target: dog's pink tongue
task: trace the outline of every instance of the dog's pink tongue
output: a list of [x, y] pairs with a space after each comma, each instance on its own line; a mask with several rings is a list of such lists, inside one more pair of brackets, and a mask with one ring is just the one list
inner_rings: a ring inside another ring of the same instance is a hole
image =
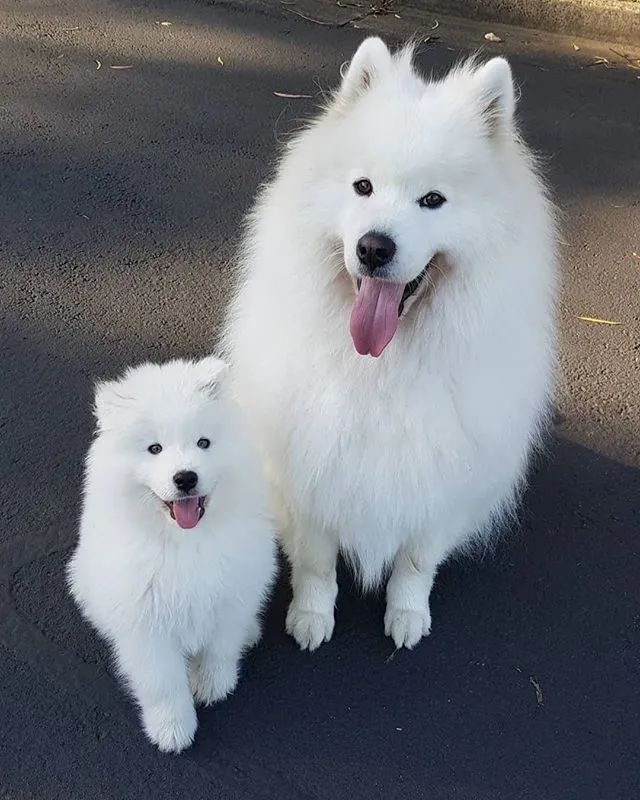
[[194, 496], [179, 500], [173, 501], [172, 506], [173, 514], [178, 525], [184, 529], [190, 529], [196, 526], [200, 519], [200, 511], [198, 497]]
[[350, 332], [358, 354], [378, 357], [389, 343], [396, 332], [399, 321], [398, 312], [405, 285], [367, 277], [363, 278], [351, 313], [350, 324]]

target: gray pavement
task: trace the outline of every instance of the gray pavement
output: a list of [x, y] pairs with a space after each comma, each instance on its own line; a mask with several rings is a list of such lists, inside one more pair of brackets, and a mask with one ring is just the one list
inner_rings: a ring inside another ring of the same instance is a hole
[[[6, 0], [0, 8], [0, 631], [0, 796], [9, 800], [127, 798], [379, 800], [632, 800], [640, 784], [640, 194], [640, 73], [602, 44], [491, 26], [505, 41], [490, 46], [482, 39], [487, 27], [404, 11], [339, 25], [310, 23], [292, 11], [323, 22], [344, 22], [360, 12], [326, 2], [299, 3], [94, 0]], [[420, 62], [438, 72], [476, 46], [509, 55], [522, 90], [521, 117], [526, 138], [542, 153], [563, 219], [560, 319], [562, 372], [555, 439], [534, 473], [519, 526], [481, 561], [456, 561], [443, 569], [433, 595], [434, 632], [414, 653], [396, 653], [382, 634], [382, 598], [361, 596], [344, 574], [333, 642], [312, 655], [300, 653], [282, 631], [288, 591], [283, 577], [268, 611], [265, 641], [247, 660], [239, 690], [228, 702], [203, 712], [195, 748], [180, 757], [162, 756], [143, 740], [133, 709], [113, 680], [109, 657], [65, 596], [62, 577], [78, 518], [82, 457], [91, 435], [91, 381], [142, 359], [205, 353], [215, 338], [228, 297], [240, 222], [260, 181], [268, 177], [278, 143], [313, 111], [316, 100], [279, 99], [273, 92], [315, 94], [334, 83], [339, 66], [371, 30], [397, 41], [418, 28], [439, 38], [425, 44]], [[613, 327], [581, 321], [579, 314], [623, 323]]]

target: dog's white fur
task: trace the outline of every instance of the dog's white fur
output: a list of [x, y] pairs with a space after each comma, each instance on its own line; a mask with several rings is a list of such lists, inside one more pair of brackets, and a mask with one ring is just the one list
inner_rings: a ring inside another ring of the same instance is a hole
[[[413, 647], [430, 629], [429, 595], [438, 565], [451, 554], [488, 535], [515, 503], [530, 457], [547, 420], [554, 362], [555, 229], [552, 206], [514, 123], [515, 93], [509, 64], [502, 58], [460, 65], [441, 81], [426, 82], [414, 72], [410, 47], [392, 56], [380, 38], [370, 38], [359, 47], [335, 96], [321, 115], [288, 146], [274, 180], [264, 190], [251, 217], [245, 243], [243, 281], [232, 307], [225, 339], [237, 396], [253, 426], [279, 506], [282, 541], [292, 566], [293, 597], [286, 626], [302, 648], [313, 649], [333, 635], [337, 553], [341, 550], [353, 561], [365, 585], [376, 584], [390, 567], [385, 628], [397, 646]], [[349, 319], [359, 267], [355, 245], [362, 234], [373, 229], [391, 234], [397, 246], [390, 279], [408, 283], [434, 258], [418, 296], [409, 301], [396, 334], [380, 358], [358, 356], [349, 337]], [[448, 199], [440, 209], [421, 208], [416, 200], [435, 189]], [[351, 184], [366, 177], [375, 187], [369, 197], [358, 196]]]
[[[236, 687], [240, 654], [260, 639], [259, 613], [275, 571], [275, 536], [267, 515], [260, 467], [225, 389], [224, 363], [213, 357], [198, 362], [174, 361], [162, 365], [148, 364], [128, 370], [122, 379], [97, 385], [96, 397], [97, 436], [88, 453], [79, 542], [68, 567], [69, 586], [84, 615], [113, 646], [119, 671], [140, 706], [143, 725], [149, 739], [164, 751], [180, 751], [192, 742], [197, 724], [194, 700], [207, 704], [222, 699]], [[208, 497], [205, 514], [192, 530], [181, 530], [162, 501], [173, 501], [179, 494], [171, 478], [179, 470], [194, 470], [198, 476], [197, 493]], [[163, 452], [153, 456], [146, 448], [161, 443]], [[207, 450], [196, 445], [204, 437], [212, 442]]]

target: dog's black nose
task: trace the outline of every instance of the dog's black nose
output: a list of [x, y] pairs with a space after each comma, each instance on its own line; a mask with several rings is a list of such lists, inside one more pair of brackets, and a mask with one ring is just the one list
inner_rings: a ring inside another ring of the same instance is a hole
[[188, 492], [194, 488], [198, 481], [198, 476], [196, 472], [192, 471], [180, 471], [173, 475], [173, 481], [178, 490], [185, 492]]
[[360, 262], [366, 270], [368, 274], [373, 274], [384, 265], [391, 261], [395, 253], [396, 249], [395, 243], [391, 238], [384, 234], [373, 231], [369, 231], [360, 238], [357, 244], [357, 255]]

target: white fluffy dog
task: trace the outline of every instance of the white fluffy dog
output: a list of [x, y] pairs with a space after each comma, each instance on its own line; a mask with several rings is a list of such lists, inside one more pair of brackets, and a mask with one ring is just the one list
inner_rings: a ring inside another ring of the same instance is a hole
[[341, 550], [354, 562], [365, 586], [379, 582], [389, 566], [385, 628], [397, 647], [413, 647], [431, 628], [429, 597], [438, 565], [451, 554], [490, 532], [514, 503], [548, 414], [554, 357], [555, 228], [552, 208], [514, 121], [515, 95], [510, 67], [503, 58], [459, 66], [442, 80], [427, 82], [414, 71], [410, 47], [393, 56], [379, 38], [369, 38], [361, 44], [326, 110], [287, 147], [274, 180], [264, 189], [251, 218], [243, 252], [244, 275], [227, 324], [226, 345], [234, 370], [235, 391], [253, 426], [279, 506], [283, 543], [292, 567], [293, 596], [286, 627], [302, 648], [313, 649], [333, 635], [337, 553]]
[[97, 437], [89, 450], [79, 542], [68, 568], [70, 588], [84, 615], [114, 647], [118, 669], [141, 708], [143, 726], [150, 740], [164, 751], [178, 752], [192, 743], [197, 724], [194, 700], [208, 704], [223, 698], [236, 687], [241, 653], [260, 639], [259, 614], [275, 571], [275, 537], [267, 516], [259, 466], [225, 393], [224, 362], [212, 357], [195, 363], [177, 360], [161, 365], [148, 364], [128, 370], [120, 380], [98, 384], [96, 395]]

